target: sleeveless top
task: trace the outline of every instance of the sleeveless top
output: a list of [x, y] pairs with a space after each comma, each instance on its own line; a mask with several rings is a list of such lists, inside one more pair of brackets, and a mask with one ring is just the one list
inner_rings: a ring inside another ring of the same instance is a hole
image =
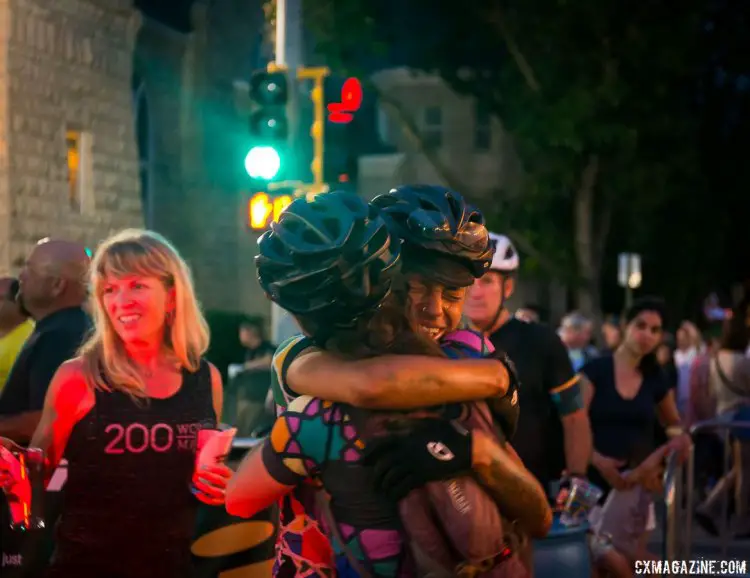
[[[709, 359], [709, 387], [716, 400], [716, 416], [720, 417], [736, 410], [743, 405], [750, 405], [750, 370], [750, 359], [738, 352], [725, 350], [720, 350], [715, 357]], [[727, 387], [720, 375], [716, 363], [718, 362], [724, 375], [734, 387]], [[746, 395], [741, 397], [738, 393], [745, 391]]]
[[57, 526], [56, 549], [48, 574], [49, 578], [64, 576], [122, 578], [182, 578], [190, 574], [190, 545], [194, 530], [198, 502], [191, 492], [191, 480], [194, 469], [197, 433], [201, 428], [216, 428], [216, 417], [213, 405], [210, 370], [207, 362], [202, 361], [199, 371], [191, 373], [183, 369], [183, 382], [177, 393], [166, 399], [151, 398], [137, 402], [124, 393], [96, 391], [94, 408], [74, 426], [63, 456], [68, 460], [68, 478], [64, 491], [62, 514]]

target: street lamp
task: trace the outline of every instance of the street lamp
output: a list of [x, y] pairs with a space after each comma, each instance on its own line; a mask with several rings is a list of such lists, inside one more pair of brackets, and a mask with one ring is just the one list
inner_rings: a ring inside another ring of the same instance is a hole
[[641, 258], [639, 254], [631, 253], [620, 253], [618, 256], [618, 284], [625, 289], [625, 309], [627, 309], [632, 305], [633, 295], [633, 291], [641, 286], [642, 282], [641, 262]]

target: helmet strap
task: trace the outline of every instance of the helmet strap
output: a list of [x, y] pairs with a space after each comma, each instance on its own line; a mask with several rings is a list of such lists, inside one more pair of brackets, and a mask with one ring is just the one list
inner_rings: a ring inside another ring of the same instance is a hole
[[502, 274], [500, 276], [501, 281], [500, 286], [500, 302], [496, 312], [491, 321], [483, 327], [479, 328], [481, 332], [488, 334], [495, 329], [496, 324], [503, 314], [505, 310], [505, 301], [506, 303], [505, 292], [506, 276]]

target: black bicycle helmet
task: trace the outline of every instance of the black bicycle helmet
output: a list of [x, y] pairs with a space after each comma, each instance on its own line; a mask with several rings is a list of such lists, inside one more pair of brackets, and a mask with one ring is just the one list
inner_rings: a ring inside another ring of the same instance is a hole
[[419, 185], [403, 185], [373, 199], [372, 204], [380, 208], [392, 229], [404, 242], [404, 249], [412, 247], [431, 253], [437, 253], [459, 262], [468, 269], [473, 278], [479, 278], [489, 270], [494, 252], [483, 215], [478, 209], [466, 202], [461, 194], [441, 186]]
[[294, 200], [281, 216], [259, 240], [259, 254], [255, 259], [259, 283], [270, 299], [291, 313], [318, 318], [332, 326], [349, 326], [359, 317], [378, 306], [390, 293], [392, 279], [400, 259], [400, 241], [396, 243], [379, 211], [351, 192], [332, 192], [318, 195], [311, 202], [303, 198]]

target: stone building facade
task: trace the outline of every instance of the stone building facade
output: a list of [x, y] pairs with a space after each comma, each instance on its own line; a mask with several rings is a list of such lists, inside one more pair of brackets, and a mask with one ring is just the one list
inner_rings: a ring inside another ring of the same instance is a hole
[[138, 170], [130, 87], [134, 44], [139, 19], [127, 0], [3, 0], [0, 4], [0, 274], [15, 273], [36, 241], [48, 235], [82, 241], [91, 247], [113, 230], [142, 224], [141, 202], [138, 192]]
[[0, 274], [16, 273], [32, 245], [40, 238], [52, 236], [82, 241], [92, 248], [111, 232], [130, 226], [145, 226], [163, 234], [174, 243], [192, 267], [198, 294], [205, 309], [270, 316], [270, 307], [256, 283], [253, 262], [257, 238], [246, 226], [247, 189], [242, 161], [247, 148], [247, 116], [240, 105], [252, 70], [265, 63], [261, 55], [264, 18], [260, 0], [195, 0], [190, 7], [190, 31], [178, 30], [138, 11], [131, 0], [0, 0]]
[[246, 207], [248, 192], [242, 161], [247, 150], [248, 122], [242, 104], [251, 72], [262, 63], [261, 42], [264, 20], [261, 3], [238, 0], [198, 0], [193, 3], [190, 14], [191, 32], [180, 32], [148, 17], [143, 18], [135, 42], [133, 83], [141, 172], [141, 188], [146, 224], [171, 239], [191, 264], [199, 297], [207, 310], [247, 313], [269, 318], [271, 306], [261, 293], [255, 277], [254, 259], [257, 236], [247, 228]]

